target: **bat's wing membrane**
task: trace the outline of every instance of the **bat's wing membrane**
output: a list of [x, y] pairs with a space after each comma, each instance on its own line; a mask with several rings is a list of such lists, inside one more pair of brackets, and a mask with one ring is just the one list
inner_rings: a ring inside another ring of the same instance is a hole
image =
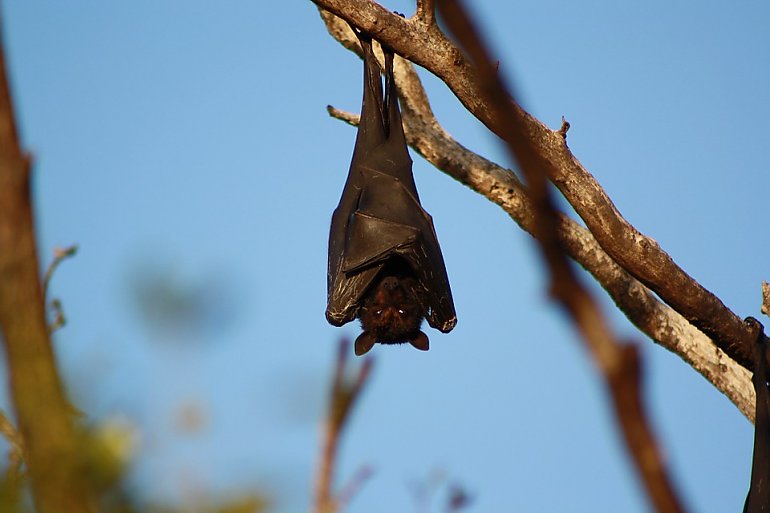
[[349, 226], [354, 217], [361, 191], [359, 187], [351, 183], [352, 169], [339, 204], [332, 217], [329, 244], [329, 251], [327, 285], [328, 296], [327, 301], [326, 318], [332, 325], [341, 326], [355, 319], [360, 299], [379, 271], [381, 266], [374, 267], [355, 273], [349, 273], [345, 272], [349, 230]]
[[352, 217], [350, 225], [350, 234], [343, 269], [344, 273], [354, 273], [377, 264], [381, 264], [392, 255], [405, 247], [415, 244], [418, 238], [419, 230], [412, 226], [379, 218], [363, 212], [355, 212]]

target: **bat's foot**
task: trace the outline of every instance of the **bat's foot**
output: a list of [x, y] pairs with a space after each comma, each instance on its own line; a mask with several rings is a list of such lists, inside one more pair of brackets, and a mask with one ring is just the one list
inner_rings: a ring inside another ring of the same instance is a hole
[[376, 338], [374, 334], [368, 331], [364, 331], [361, 335], [358, 336], [354, 344], [354, 351], [357, 356], [361, 356], [365, 354], [370, 351], [376, 342]]
[[417, 349], [423, 351], [429, 351], [429, 340], [427, 336], [424, 332], [420, 331], [418, 335], [414, 338], [409, 341], [410, 344]]

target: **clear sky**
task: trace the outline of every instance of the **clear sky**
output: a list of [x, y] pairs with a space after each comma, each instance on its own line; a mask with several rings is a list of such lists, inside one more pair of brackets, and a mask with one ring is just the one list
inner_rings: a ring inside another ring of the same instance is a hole
[[[175, 501], [258, 488], [273, 494], [277, 511], [302, 511], [307, 505], [318, 445], [318, 427], [337, 340], [358, 335], [356, 324], [334, 329], [324, 321], [328, 224], [347, 172], [356, 131], [326, 115], [326, 104], [358, 112], [361, 95], [361, 62], [329, 37], [311, 1], [152, 1], [116, 2], [7, 0], [3, 12], [6, 48], [24, 142], [36, 158], [34, 181], [42, 253], [76, 242], [81, 251], [57, 271], [51, 291], [63, 301], [69, 323], [54, 340], [74, 400], [95, 420], [124, 419], [139, 433], [132, 480], [144, 496]], [[516, 86], [527, 109], [555, 128], [564, 114], [570, 122], [569, 147], [609, 193], [622, 213], [740, 316], [759, 315], [761, 279], [770, 280], [768, 227], [770, 83], [770, 6], [765, 2], [574, 2], [566, 0], [513, 2], [486, 0], [473, 3], [493, 42], [504, 72]], [[532, 242], [500, 209], [415, 157], [415, 176], [425, 208], [433, 215], [452, 285], [459, 321], [451, 335], [430, 331], [432, 349], [424, 354], [407, 347], [375, 347], [375, 372], [342, 445], [340, 484], [364, 463], [376, 471], [351, 504], [351, 512], [416, 511], [414, 487], [437, 477], [460, 483], [474, 496], [473, 512], [648, 512], [616, 432], [603, 387], [570, 327], [545, 296], [543, 275]], [[735, 407], [680, 359], [646, 340], [601, 296], [619, 334], [642, 342], [648, 404], [678, 485], [692, 511], [719, 513], [741, 509], [748, 486], [753, 429]], [[421, 71], [439, 120], [461, 143], [504, 164], [501, 147], [438, 80]], [[411, 1], [390, 1], [387, 7], [411, 14]]]

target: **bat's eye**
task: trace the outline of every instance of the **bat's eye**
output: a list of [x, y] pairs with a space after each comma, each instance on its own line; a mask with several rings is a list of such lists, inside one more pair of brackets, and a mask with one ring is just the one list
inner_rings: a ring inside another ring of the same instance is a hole
[[405, 313], [406, 312], [402, 309], [399, 309], [398, 312], [400, 315], [404, 315]]
[[375, 311], [375, 315], [380, 316], [382, 315], [383, 310], [381, 309]]

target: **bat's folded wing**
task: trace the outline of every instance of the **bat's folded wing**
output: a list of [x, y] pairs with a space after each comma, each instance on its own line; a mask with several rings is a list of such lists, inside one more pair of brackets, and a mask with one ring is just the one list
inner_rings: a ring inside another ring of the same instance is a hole
[[335, 326], [341, 326], [355, 319], [361, 298], [380, 270], [382, 266], [377, 266], [352, 275], [347, 275], [341, 270], [330, 279], [326, 315], [328, 322]]
[[356, 201], [356, 209], [344, 219], [336, 211], [334, 223], [346, 223], [344, 241], [337, 240], [332, 252], [340, 256], [330, 268], [329, 292], [327, 317], [332, 324], [341, 325], [355, 318], [357, 305], [384, 265], [393, 257], [399, 257], [409, 265], [420, 285], [420, 290], [416, 291], [426, 313], [426, 318], [431, 326], [443, 332], [449, 332], [456, 323], [456, 316], [443, 260], [430, 215], [422, 208], [417, 198], [400, 179], [365, 168], [362, 172], [365, 184]]
[[416, 244], [421, 231], [413, 226], [380, 218], [368, 213], [357, 211], [351, 217], [343, 267], [343, 271], [347, 274], [357, 272], [377, 264], [384, 264], [386, 260], [394, 254], [402, 253], [407, 247]]

